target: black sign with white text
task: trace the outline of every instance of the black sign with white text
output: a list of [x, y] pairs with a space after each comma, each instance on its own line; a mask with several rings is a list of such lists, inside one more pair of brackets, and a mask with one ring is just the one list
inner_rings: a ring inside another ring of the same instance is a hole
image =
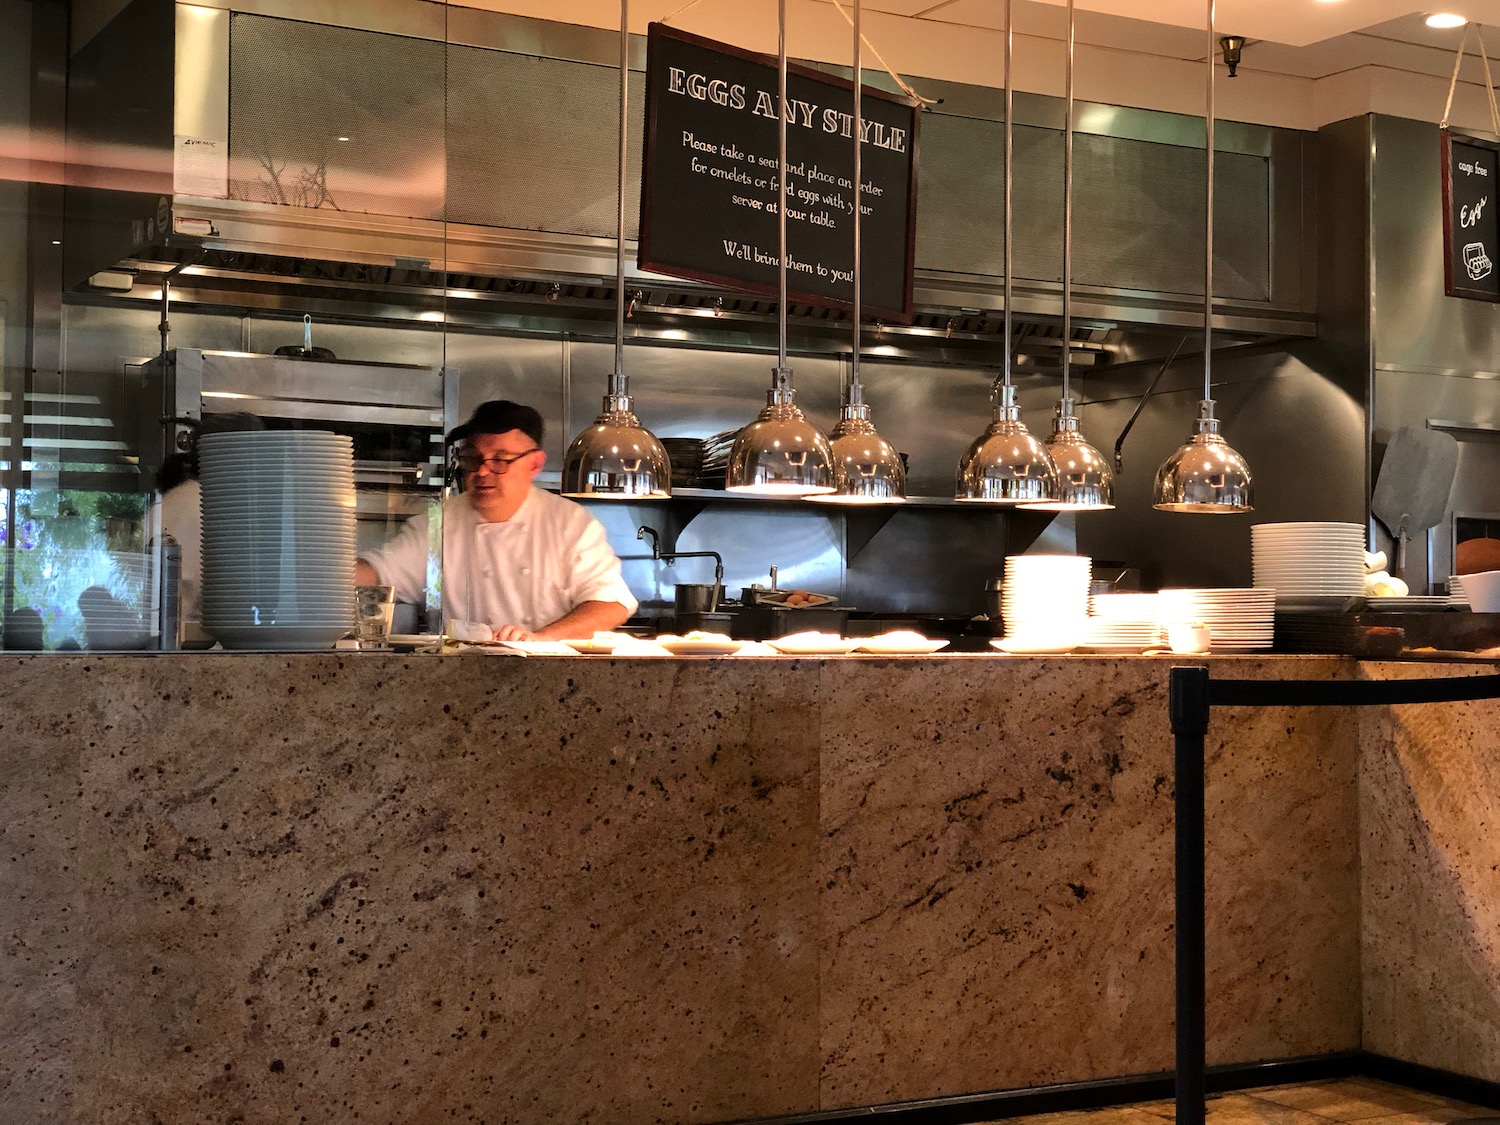
[[[645, 161], [641, 207], [639, 265], [645, 269], [775, 296], [779, 287], [778, 172], [779, 168], [778, 75], [776, 60], [652, 23], [648, 36]], [[853, 299], [853, 150], [852, 83], [810, 69], [788, 66], [786, 214], [788, 300], [847, 307]], [[912, 102], [866, 87], [862, 98], [861, 199], [862, 312], [890, 320], [908, 321], [912, 310], [918, 109]]]
[[1456, 134], [1442, 129], [1445, 291], [1451, 296], [1500, 302], [1500, 170], [1500, 145]]

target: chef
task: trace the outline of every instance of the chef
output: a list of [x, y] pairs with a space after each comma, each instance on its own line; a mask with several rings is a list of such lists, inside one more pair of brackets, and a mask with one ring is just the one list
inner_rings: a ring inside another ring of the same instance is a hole
[[[620, 562], [608, 545], [602, 526], [582, 506], [533, 486], [544, 463], [542, 418], [534, 408], [506, 400], [494, 400], [480, 404], [469, 421], [449, 432], [448, 445], [456, 447], [462, 492], [443, 502], [442, 602], [447, 633], [468, 639], [552, 640], [584, 638], [618, 627], [638, 605], [622, 578]], [[356, 563], [356, 583], [393, 585], [397, 601], [423, 603], [429, 551], [428, 517], [424, 514], [413, 517], [385, 547], [367, 553]]]

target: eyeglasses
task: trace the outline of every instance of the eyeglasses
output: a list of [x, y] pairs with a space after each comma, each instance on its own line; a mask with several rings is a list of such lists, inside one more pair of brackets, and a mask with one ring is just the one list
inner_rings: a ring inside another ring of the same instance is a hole
[[476, 451], [466, 450], [458, 454], [457, 462], [461, 470], [466, 473], [477, 472], [481, 467], [485, 467], [493, 474], [499, 474], [507, 471], [515, 463], [541, 450], [536, 447], [510, 456], [499, 455], [488, 457], [482, 457]]

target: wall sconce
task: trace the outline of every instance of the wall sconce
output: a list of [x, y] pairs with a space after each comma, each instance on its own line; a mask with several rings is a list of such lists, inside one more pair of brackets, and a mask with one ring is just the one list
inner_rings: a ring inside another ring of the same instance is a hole
[[1228, 78], [1236, 78], [1236, 70], [1241, 60], [1242, 50], [1246, 42], [1243, 36], [1224, 36], [1218, 39], [1224, 62], [1228, 69]]

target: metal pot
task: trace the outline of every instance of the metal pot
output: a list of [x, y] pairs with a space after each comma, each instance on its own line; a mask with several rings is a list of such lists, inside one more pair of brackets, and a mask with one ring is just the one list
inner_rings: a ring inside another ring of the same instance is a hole
[[675, 612], [679, 617], [686, 614], [703, 614], [714, 613], [722, 596], [722, 584], [677, 584], [675, 588]]

